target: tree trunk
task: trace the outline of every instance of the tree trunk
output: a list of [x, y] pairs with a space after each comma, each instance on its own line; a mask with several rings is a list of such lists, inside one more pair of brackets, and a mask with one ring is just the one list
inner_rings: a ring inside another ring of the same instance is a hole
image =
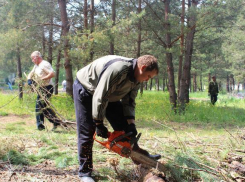
[[150, 82], [150, 88], [148, 89], [152, 90], [152, 85], [153, 79], [151, 77]]
[[[86, 36], [88, 40], [88, 36], [89, 36], [87, 32], [88, 32], [88, 5], [87, 0], [84, 0], [83, 12], [84, 18], [84, 32], [86, 32]], [[85, 61], [84, 59], [84, 66], [86, 66], [89, 61], [87, 57]], [[86, 49], [89, 47], [84, 48]], [[91, 60], [91, 57], [90, 58]]]
[[[139, 19], [138, 26], [138, 32], [137, 47], [137, 58], [140, 57], [141, 53], [141, 28], [142, 30], [141, 25], [141, 19]], [[137, 8], [138, 14], [140, 14], [142, 10], [141, 7], [141, 0], [138, 0], [138, 10]]]
[[189, 87], [189, 91], [192, 92], [192, 88], [191, 90], [192, 84], [191, 80], [191, 76], [190, 74]]
[[45, 35], [44, 26], [42, 26], [42, 55], [43, 59], [47, 59], [45, 57], [45, 48], [46, 50], [45, 41], [46, 43]]
[[[112, 0], [112, 17], [113, 25], [112, 23], [113, 27], [115, 25], [116, 13], [116, 0]], [[110, 54], [113, 55], [114, 55], [114, 35], [111, 35], [110, 46]]]
[[230, 89], [229, 84], [229, 75], [227, 73], [227, 77], [226, 88], [228, 94], [230, 91], [229, 87]]
[[[141, 25], [141, 19], [139, 19], [138, 26], [138, 32], [137, 47], [137, 54], [136, 56], [137, 58], [140, 57], [141, 53], [141, 28], [142, 30]], [[140, 14], [142, 10], [141, 7], [142, 1], [140, 0], [138, 0], [138, 7], [137, 11], [139, 15]], [[143, 83], [141, 83], [140, 89], [140, 93], [143, 94]]]
[[91, 14], [90, 12], [91, 16], [91, 22], [90, 31], [91, 33], [94, 32], [94, 14], [95, 10], [94, 5], [94, 0], [91, 0], [90, 9]]
[[[90, 23], [91, 21], [90, 31], [91, 33], [94, 32], [94, 13], [95, 9], [94, 8], [94, 0], [91, 0], [90, 10], [91, 14], [91, 18]], [[93, 47], [92, 45], [90, 52], [90, 61], [93, 61], [93, 57], [94, 53]]]
[[61, 55], [61, 49], [59, 49], [58, 52], [57, 59], [56, 68], [55, 81], [55, 85], [54, 94], [57, 95], [58, 93], [59, 74], [60, 65]]
[[[49, 32], [48, 47], [48, 56], [47, 60], [52, 66], [52, 59], [53, 55], [52, 57], [53, 47], [53, 11], [51, 11], [50, 14], [50, 21]], [[53, 2], [52, 5], [53, 7]]]
[[184, 51], [184, 23], [185, 7], [185, 0], [182, 0], [182, 6], [181, 21], [181, 32], [180, 45], [181, 55], [179, 57], [179, 63], [178, 78], [178, 90], [177, 92], [179, 98], [180, 83], [182, 72], [182, 66]]
[[165, 71], [163, 74], [163, 83], [162, 87], [163, 91], [165, 91], [166, 81]]
[[155, 88], [158, 92], [159, 90], [159, 80], [157, 75], [155, 78], [155, 84], [156, 88]]
[[67, 15], [66, 8], [66, 0], [58, 0], [61, 15], [62, 27], [62, 35], [64, 43], [64, 55], [65, 61], [64, 65], [66, 74], [66, 79], [67, 83], [66, 88], [66, 92], [67, 94], [72, 96], [73, 98], [73, 86], [72, 88], [73, 82], [72, 68], [71, 61], [69, 55], [69, 40], [67, 37], [67, 36], [69, 32], [69, 28], [70, 28]]
[[230, 74], [230, 79], [229, 77], [230, 84], [229, 82], [230, 88], [230, 92], [232, 92], [234, 88], [233, 87], [233, 76], [234, 75]]
[[212, 81], [211, 80], [211, 73], [208, 73], [208, 82]]
[[168, 78], [166, 78], [165, 80], [166, 82], [167, 90], [169, 93], [169, 91]]
[[197, 90], [197, 83], [196, 79], [197, 75], [195, 72], [193, 75], [193, 92], [196, 92]]
[[[192, 15], [188, 19], [188, 27], [192, 27], [187, 34], [185, 46], [186, 46], [185, 59], [182, 76], [181, 80], [180, 91], [180, 95], [179, 99], [181, 104], [181, 110], [184, 110], [185, 108], [185, 104], [188, 103], [189, 103], [189, 89], [190, 79], [191, 61], [193, 49], [193, 43], [195, 31], [196, 15], [193, 11]], [[197, 0], [193, 0], [192, 2], [192, 6], [195, 10], [198, 3], [198, 1]], [[190, 0], [188, 0], [188, 3], [190, 3]], [[190, 10], [190, 7], [189, 8]]]
[[244, 92], [245, 89], [245, 80], [244, 78], [242, 88]]
[[170, 13], [170, 0], [166, 0], [164, 1], [165, 7], [165, 29], [166, 29], [168, 33], [166, 33], [166, 46], [167, 44], [166, 51], [166, 59], [167, 65], [168, 79], [169, 83], [168, 84], [170, 98], [170, 102], [173, 108], [176, 108], [176, 103], [177, 95], [175, 90], [174, 73], [174, 69], [172, 59], [172, 53], [170, 52], [171, 46], [171, 37], [169, 31], [170, 33], [170, 23], [168, 17], [168, 16]]
[[17, 72], [19, 81], [18, 85], [19, 95], [19, 99], [22, 100], [23, 98], [23, 88], [22, 77], [22, 73], [21, 64], [20, 49], [18, 45], [17, 50]]
[[84, 13], [84, 27], [85, 31], [88, 30], [88, 11], [87, 0], [84, 0], [83, 15]]
[[200, 77], [200, 91], [203, 91], [202, 80], [202, 70], [201, 68]]

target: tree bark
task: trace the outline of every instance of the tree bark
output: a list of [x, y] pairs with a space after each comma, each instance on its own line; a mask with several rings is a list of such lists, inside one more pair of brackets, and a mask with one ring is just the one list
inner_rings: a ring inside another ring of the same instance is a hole
[[[49, 32], [48, 47], [48, 56], [47, 60], [52, 66], [52, 60], [53, 54], [52, 56], [53, 48], [53, 11], [51, 11], [50, 14], [50, 21]], [[53, 4], [52, 2], [52, 6], [53, 8]], [[55, 84], [57, 84], [56, 82]]]
[[88, 30], [88, 9], [87, 0], [84, 0], [83, 15], [84, 13], [84, 27], [85, 31]]
[[179, 57], [179, 63], [178, 78], [178, 90], [177, 92], [179, 98], [180, 83], [182, 72], [182, 66], [184, 51], [184, 23], [185, 7], [185, 0], [182, 0], [182, 6], [181, 21], [181, 32], [180, 45], [181, 55]]
[[152, 90], [152, 83], [153, 79], [151, 77], [150, 82], [150, 84], [149, 89]]
[[[139, 19], [138, 26], [138, 32], [137, 47], [137, 54], [136, 56], [137, 58], [141, 56], [141, 29], [142, 31], [141, 23], [141, 19]], [[141, 0], [138, 0], [138, 6], [137, 10], [138, 14], [140, 14], [142, 10], [141, 6], [142, 2]], [[143, 94], [143, 83], [141, 83], [140, 89], [140, 93]]]
[[155, 82], [156, 90], [159, 91], [159, 79], [157, 75], [155, 78]]
[[45, 60], [45, 57], [46, 53], [45, 55], [46, 51], [45, 53], [46, 48], [45, 41], [46, 43], [45, 35], [44, 26], [42, 26], [42, 56]]
[[[189, 89], [190, 79], [191, 61], [193, 49], [193, 43], [195, 31], [196, 15], [195, 11], [194, 13], [193, 11], [191, 15], [187, 20], [188, 20], [188, 26], [190, 29], [188, 33], [187, 34], [185, 45], [186, 46], [185, 59], [182, 76], [181, 78], [180, 91], [180, 96], [179, 98], [181, 106], [181, 110], [184, 110], [185, 108], [185, 104], [188, 103], [189, 103]], [[193, 10], [195, 10], [197, 6], [198, 2], [198, 0], [193, 0], [192, 3]], [[189, 5], [190, 4], [190, 0], [188, 0]], [[194, 27], [192, 28], [189, 27]]]
[[65, 61], [64, 65], [66, 74], [66, 79], [67, 83], [66, 88], [66, 92], [67, 94], [72, 96], [73, 98], [73, 86], [72, 88], [73, 83], [72, 68], [71, 61], [69, 55], [69, 41], [67, 37], [67, 34], [68, 36], [70, 26], [68, 20], [66, 8], [66, 0], [58, 0], [61, 15], [62, 27], [62, 35], [64, 46], [64, 55]]
[[200, 91], [203, 91], [202, 78], [202, 70], [201, 68], [200, 77]]
[[163, 79], [162, 90], [165, 91], [165, 90], [166, 82], [165, 84], [166, 80], [165, 71], [163, 74]]
[[[90, 29], [90, 33], [93, 33], [94, 31], [94, 25], [95, 27], [94, 22], [94, 11], [95, 13], [94, 4], [94, 0], [91, 0], [90, 9], [90, 13], [91, 17], [90, 22], [91, 22]], [[94, 50], [92, 45], [90, 52], [90, 61], [93, 61], [94, 51]]]
[[95, 10], [94, 5], [94, 0], [91, 0], [90, 9], [91, 20], [90, 23], [91, 21], [90, 31], [91, 33], [94, 32], [94, 14]]
[[23, 90], [22, 75], [21, 60], [20, 53], [20, 49], [18, 45], [17, 47], [17, 72], [19, 81], [18, 85], [19, 95], [19, 99], [22, 100], [23, 98]]
[[229, 85], [229, 75], [227, 73], [227, 77], [226, 82], [227, 80], [226, 85], [226, 89], [229, 94], [230, 89], [228, 88], [230, 88]]
[[145, 90], [149, 89], [148, 88], [148, 82], [144, 82], [145, 86]]
[[166, 51], [166, 60], [167, 64], [168, 80], [168, 86], [170, 98], [170, 102], [173, 108], [176, 108], [176, 104], [177, 96], [175, 89], [174, 74], [174, 69], [172, 59], [172, 54], [170, 51], [171, 47], [171, 37], [169, 31], [170, 33], [170, 25], [169, 21], [168, 16], [170, 13], [170, 0], [166, 0], [164, 1], [165, 7], [165, 29], [167, 30], [166, 37], [166, 46], [167, 44]]
[[243, 81], [242, 89], [244, 92], [245, 88], [245, 78]]
[[[141, 24], [141, 19], [139, 19], [138, 26], [138, 32], [137, 47], [137, 58], [140, 57], [141, 53], [141, 29], [142, 31]], [[141, 8], [141, 4], [142, 4], [141, 0], [138, 0], [138, 9], [137, 10], [138, 14], [140, 14], [142, 10]]]
[[[116, 0], [112, 0], [112, 19], [113, 23], [112, 26], [116, 25], [115, 24], [116, 16]], [[110, 54], [113, 55], [114, 55], [114, 35], [111, 34], [110, 47]]]
[[196, 92], [197, 90], [197, 83], [196, 79], [197, 75], [195, 72], [193, 75], [193, 92]]
[[55, 85], [54, 94], [57, 95], [58, 94], [58, 90], [59, 76], [60, 65], [61, 55], [61, 49], [59, 49], [58, 52], [57, 59], [56, 68], [55, 81]]

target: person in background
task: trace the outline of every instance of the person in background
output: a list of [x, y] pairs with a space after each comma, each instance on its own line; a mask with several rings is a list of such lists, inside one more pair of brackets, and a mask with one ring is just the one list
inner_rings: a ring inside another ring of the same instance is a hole
[[62, 91], [66, 91], [66, 80], [63, 80], [62, 83]]
[[5, 82], [8, 86], [10, 90], [14, 90], [12, 88], [12, 84], [9, 79], [8, 76], [6, 79], [5, 77]]
[[[109, 55], [100, 58], [78, 71], [76, 75], [77, 79], [74, 81], [73, 88], [73, 92], [77, 125], [78, 147], [79, 170], [78, 174], [82, 182], [95, 182], [91, 176], [93, 167], [92, 150], [94, 140], [93, 139], [94, 133], [103, 138], [108, 138], [108, 130], [104, 123], [105, 117], [115, 131], [124, 131], [127, 133], [131, 132], [132, 133], [131, 137], [135, 137], [137, 134], [135, 119], [135, 107], [136, 105], [135, 100], [138, 90], [140, 87], [140, 83], [147, 81], [157, 75], [159, 71], [157, 60], [154, 56], [148, 55], [141, 56], [137, 59], [129, 58], [113, 55]], [[151, 155], [145, 150], [140, 148], [136, 142], [133, 149], [134, 150], [157, 160], [162, 156], [159, 155]]]
[[52, 124], [53, 122], [53, 129], [51, 130], [55, 130], [60, 123], [60, 121], [57, 117], [55, 113], [46, 102], [49, 98], [50, 99], [54, 89], [53, 88], [52, 77], [54, 77], [55, 73], [51, 65], [48, 61], [43, 60], [42, 57], [41, 53], [38, 51], [34, 51], [31, 55], [32, 62], [35, 64], [32, 70], [28, 75], [27, 77], [28, 81], [28, 85], [33, 85], [38, 93], [36, 101], [36, 110], [35, 108], [36, 115], [36, 119], [37, 129], [39, 130], [43, 130], [45, 129], [44, 122], [44, 117], [46, 117]]
[[210, 82], [209, 85], [208, 92], [211, 99], [211, 103], [214, 105], [217, 100], [218, 92], [219, 94], [218, 83], [216, 81], [216, 76], [212, 76], [212, 80], [214, 80]]

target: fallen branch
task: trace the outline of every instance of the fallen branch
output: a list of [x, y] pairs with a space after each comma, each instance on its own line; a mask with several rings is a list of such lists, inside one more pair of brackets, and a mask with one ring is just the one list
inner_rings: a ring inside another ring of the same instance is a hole
[[[59, 123], [63, 128], [67, 129], [69, 125], [72, 129], [75, 129], [76, 123], [74, 122], [67, 121], [56, 109], [51, 103], [43, 94], [35, 85], [31, 84], [31, 87], [34, 92], [38, 95], [39, 95], [42, 100], [44, 101], [47, 106], [48, 107], [52, 109], [58, 117]], [[33, 79], [37, 84], [38, 82], [38, 81], [34, 79]], [[27, 76], [24, 72], [24, 74], [26, 77], [27, 79]], [[40, 88], [42, 87], [40, 86], [39, 86]]]
[[237, 152], [245, 153], [245, 150], [237, 149], [234, 150]]

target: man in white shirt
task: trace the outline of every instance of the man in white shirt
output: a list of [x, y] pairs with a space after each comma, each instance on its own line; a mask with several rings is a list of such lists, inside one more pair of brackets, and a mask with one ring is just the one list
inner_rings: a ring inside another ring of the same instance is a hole
[[31, 55], [32, 62], [35, 64], [32, 70], [28, 75], [28, 85], [30, 85], [34, 84], [38, 90], [38, 94], [36, 102], [36, 111], [35, 109], [36, 115], [36, 121], [38, 130], [43, 130], [45, 129], [44, 122], [44, 117], [46, 117], [52, 124], [53, 122], [53, 130], [55, 130], [60, 123], [60, 121], [57, 117], [55, 113], [50, 107], [45, 100], [48, 100], [51, 96], [53, 92], [53, 86], [52, 79], [55, 75], [55, 73], [51, 65], [48, 61], [43, 60], [42, 57], [41, 53], [38, 51], [34, 51]]

